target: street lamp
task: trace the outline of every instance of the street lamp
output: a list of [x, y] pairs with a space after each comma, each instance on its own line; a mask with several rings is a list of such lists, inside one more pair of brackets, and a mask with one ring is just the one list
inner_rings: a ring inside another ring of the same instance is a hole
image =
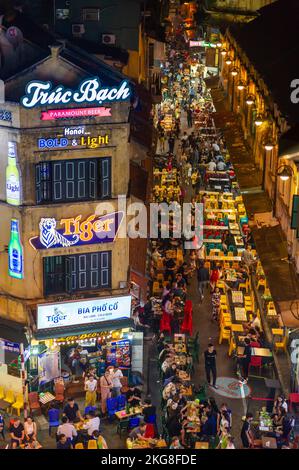
[[223, 57], [227, 54], [227, 51], [224, 47], [220, 52]]
[[277, 186], [278, 186], [277, 182], [278, 178], [282, 181], [288, 181], [291, 177], [295, 175], [293, 168], [289, 165], [283, 164], [278, 167], [276, 171], [275, 178], [274, 192], [273, 205], [273, 214], [274, 218], [276, 215], [276, 211], [277, 193]]
[[228, 57], [225, 62], [227, 64], [225, 65], [229, 65], [228, 66], [232, 64], [232, 59], [229, 57]]
[[240, 80], [237, 86], [238, 90], [242, 91], [242, 89], [243, 91], [246, 85], [244, 81]]
[[294, 171], [291, 166], [285, 165], [281, 165], [277, 170], [277, 175], [282, 181], [286, 181], [289, 180], [290, 177], [294, 175]]
[[255, 96], [252, 94], [248, 94], [245, 101], [247, 102], [245, 103], [249, 106], [253, 105], [255, 101]]
[[262, 125], [264, 121], [264, 119], [262, 115], [260, 114], [258, 114], [255, 119], [255, 125], [258, 127]]

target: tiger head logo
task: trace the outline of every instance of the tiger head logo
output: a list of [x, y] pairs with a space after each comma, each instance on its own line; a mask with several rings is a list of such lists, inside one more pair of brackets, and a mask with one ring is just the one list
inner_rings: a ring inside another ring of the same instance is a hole
[[51, 247], [55, 242], [56, 238], [56, 220], [53, 218], [42, 218], [40, 221], [39, 225], [40, 233], [40, 239], [43, 245], [47, 248]]

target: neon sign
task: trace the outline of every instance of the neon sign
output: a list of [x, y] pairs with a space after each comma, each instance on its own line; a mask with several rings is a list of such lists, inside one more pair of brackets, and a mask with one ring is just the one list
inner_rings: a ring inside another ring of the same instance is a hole
[[55, 104], [84, 103], [96, 103], [101, 104], [107, 101], [113, 102], [116, 101], [125, 101], [130, 97], [131, 91], [127, 81], [122, 81], [119, 87], [108, 88], [102, 88], [99, 77], [87, 78], [82, 82], [77, 91], [70, 90], [62, 85], [60, 85], [53, 89], [53, 85], [50, 81], [46, 82], [37, 81], [33, 81], [28, 84], [26, 88], [26, 95], [21, 98], [21, 104], [26, 108], [30, 109], [35, 107]]
[[52, 138], [48, 139], [42, 138], [38, 139], [37, 144], [39, 149], [51, 149], [64, 148], [70, 146], [76, 147], [77, 146], [81, 146], [89, 148], [97, 148], [103, 145], [109, 145], [109, 135], [106, 134], [105, 136], [101, 136], [93, 137], [89, 136], [85, 137], [81, 137], [80, 139], [69, 139], [65, 137], [61, 138]]
[[54, 109], [41, 113], [41, 120], [48, 120], [65, 119], [69, 118], [70, 119], [81, 117], [88, 117], [95, 116], [106, 117], [111, 116], [111, 108], [101, 107], [97, 107], [95, 108], [82, 108], [72, 109], [74, 108], [68, 109]]
[[85, 126], [80, 126], [76, 127], [65, 127], [64, 130], [64, 136], [71, 136], [84, 135], [85, 133]]
[[19, 221], [16, 219], [11, 219], [11, 234], [10, 241], [8, 247], [9, 271], [9, 276], [18, 279], [23, 279], [23, 248], [20, 241]]
[[122, 222], [124, 215], [123, 211], [119, 211], [99, 217], [95, 214], [82, 221], [82, 214], [74, 218], [62, 219], [58, 222], [61, 228], [57, 228], [58, 223], [55, 218], [41, 218], [39, 225], [39, 236], [34, 237], [29, 240], [32, 247], [37, 250], [44, 249], [57, 248], [91, 244], [108, 243], [114, 242], [119, 228]]

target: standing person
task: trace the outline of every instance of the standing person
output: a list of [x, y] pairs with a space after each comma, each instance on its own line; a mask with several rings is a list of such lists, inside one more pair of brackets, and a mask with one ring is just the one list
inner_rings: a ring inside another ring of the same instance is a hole
[[250, 430], [250, 426], [253, 419], [253, 417], [252, 413], [247, 413], [246, 416], [246, 418], [243, 424], [241, 432], [241, 437], [242, 443], [244, 448], [250, 448], [252, 445], [253, 447], [253, 441], [252, 436]]
[[192, 115], [192, 111], [190, 107], [187, 110], [187, 123], [189, 128], [191, 128], [193, 123]]
[[208, 286], [209, 280], [209, 271], [204, 265], [204, 263], [200, 263], [198, 268], [197, 270], [198, 290], [200, 297], [200, 301], [202, 302], [204, 298], [204, 289]]
[[122, 384], [121, 383], [121, 378], [123, 378], [123, 374], [119, 367], [117, 366], [115, 366], [113, 371], [112, 374], [112, 396], [114, 397], [118, 397], [121, 393]]
[[96, 396], [97, 385], [97, 381], [93, 375], [91, 375], [85, 383], [85, 389], [86, 393], [85, 406], [89, 406], [94, 407], [96, 403], [97, 395]]
[[241, 377], [239, 381], [242, 384], [246, 384], [248, 380], [249, 365], [251, 360], [251, 352], [250, 339], [246, 337], [244, 341], [245, 345], [243, 355], [238, 357], [238, 361], [241, 367]]
[[101, 400], [101, 410], [103, 415], [105, 415], [107, 411], [107, 399], [111, 397], [112, 382], [111, 377], [110, 371], [107, 369], [104, 374], [100, 379]]
[[169, 139], [168, 137], [169, 153], [173, 154], [174, 151], [175, 139], [173, 135], [174, 134], [170, 134]]
[[[208, 349], [204, 352], [206, 376], [208, 384], [212, 386], [216, 389], [219, 387], [216, 384], [217, 377], [216, 366], [216, 356], [217, 354], [213, 344], [209, 342], [208, 347]], [[212, 373], [213, 382], [214, 383], [210, 384], [211, 377], [211, 374]]]
[[221, 294], [219, 288], [216, 287], [212, 295], [212, 321], [218, 321], [219, 315], [220, 302]]

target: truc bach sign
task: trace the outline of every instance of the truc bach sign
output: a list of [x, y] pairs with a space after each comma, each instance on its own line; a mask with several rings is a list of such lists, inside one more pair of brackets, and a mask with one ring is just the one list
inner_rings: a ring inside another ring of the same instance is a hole
[[122, 81], [118, 87], [102, 87], [99, 77], [92, 77], [84, 80], [79, 86], [78, 90], [75, 91], [60, 85], [54, 88], [52, 82], [32, 81], [26, 86], [26, 94], [21, 99], [22, 106], [28, 109], [31, 109], [37, 106], [58, 105], [56, 104], [62, 105], [71, 103], [84, 104], [82, 103], [99, 104], [106, 102], [124, 101], [129, 99], [131, 95], [131, 90], [126, 80]]
[[37, 310], [37, 328], [38, 330], [50, 328], [54, 328], [72, 326], [82, 324], [111, 321], [116, 320], [131, 318], [131, 296], [118, 296], [120, 297], [101, 298], [86, 300], [73, 301], [56, 304], [48, 304], [38, 305]]

